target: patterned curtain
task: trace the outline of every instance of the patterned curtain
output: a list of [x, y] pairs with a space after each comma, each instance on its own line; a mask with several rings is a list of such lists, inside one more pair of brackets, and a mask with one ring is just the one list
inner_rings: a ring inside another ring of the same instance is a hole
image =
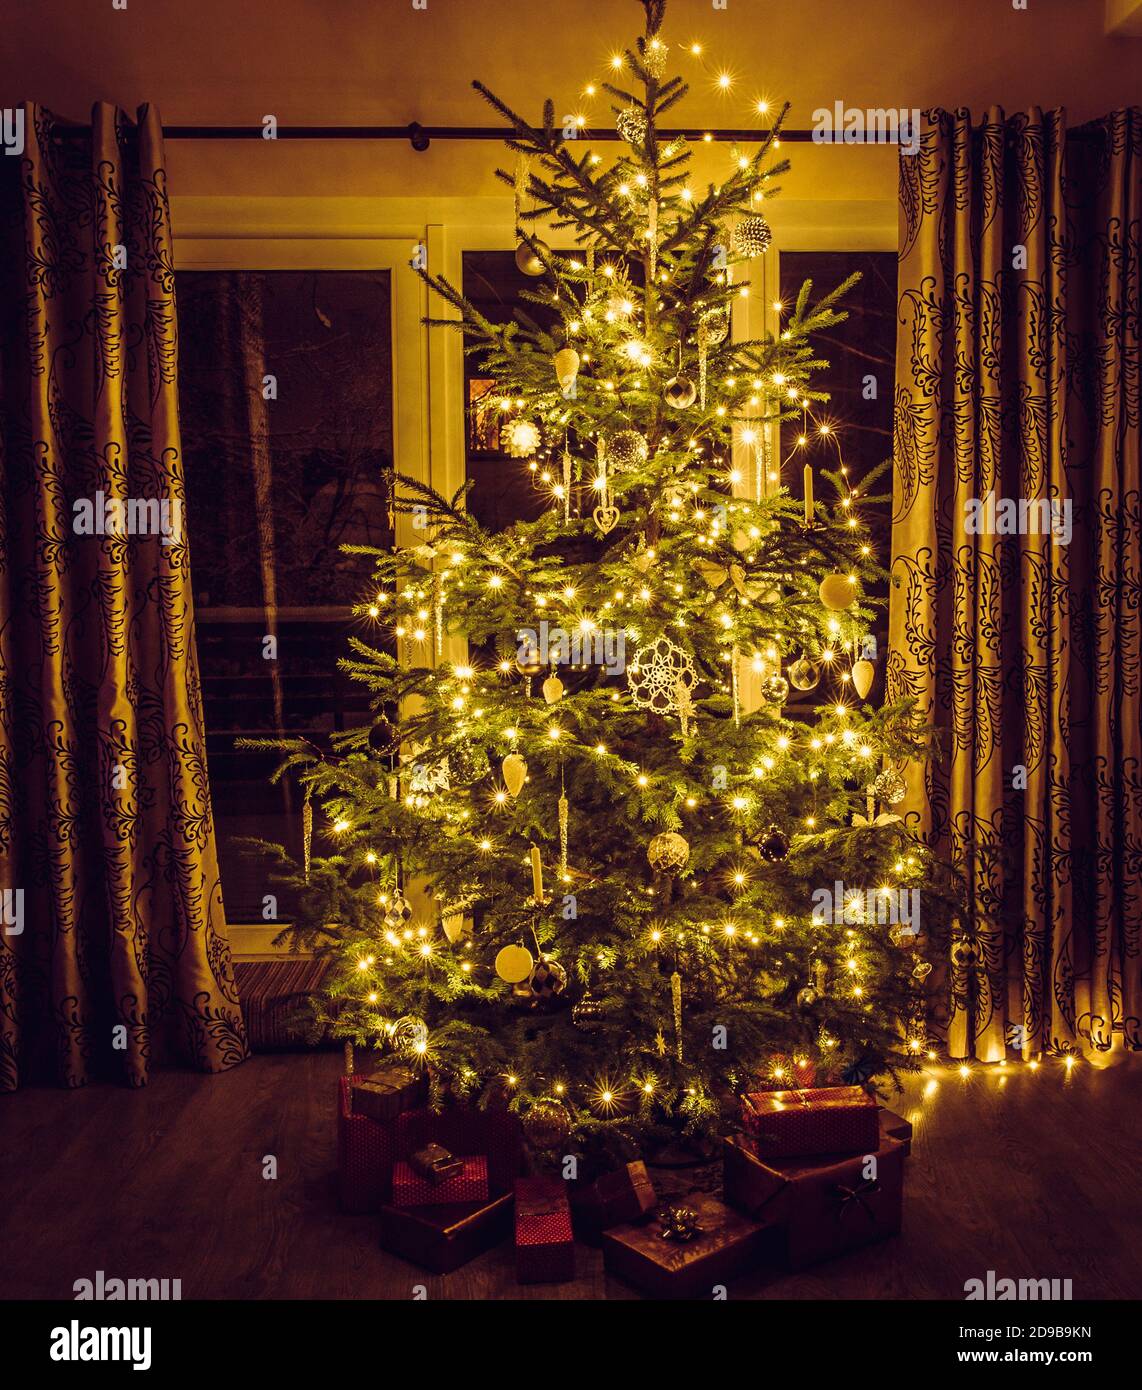
[[1142, 234], [1142, 110], [1128, 109], [1069, 133], [1061, 110], [1007, 116], [993, 108], [976, 130], [967, 111], [929, 113], [918, 154], [902, 158], [889, 696], [914, 698], [943, 734], [944, 760], [913, 771], [910, 802], [932, 844], [953, 859], [965, 876], [971, 908], [944, 961], [946, 1043], [951, 1056], [996, 1061], [1011, 1047], [1020, 1053], [1142, 1047], [1142, 640], [1142, 472], [1140, 468], [1139, 287]]
[[206, 770], [183, 505], [184, 488], [176, 399], [177, 344], [170, 223], [158, 113], [142, 107], [138, 126], [108, 105], [95, 107], [91, 133], [64, 138], [48, 111], [27, 105], [22, 155], [0, 158], [0, 829], [0, 1091], [44, 1070], [72, 1088], [107, 1072], [141, 1087], [153, 1056], [171, 1052], [210, 1072], [242, 1062], [247, 1047], [226, 937]]

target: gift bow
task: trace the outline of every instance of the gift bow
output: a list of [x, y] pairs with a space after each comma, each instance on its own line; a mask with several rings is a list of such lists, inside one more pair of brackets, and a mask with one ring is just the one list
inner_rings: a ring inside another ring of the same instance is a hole
[[836, 1220], [841, 1221], [850, 1209], [856, 1204], [861, 1208], [872, 1222], [876, 1222], [876, 1215], [867, 1201], [868, 1197], [879, 1194], [881, 1190], [879, 1183], [873, 1179], [866, 1179], [856, 1188], [837, 1183], [834, 1189], [839, 1198]]
[[852, 822], [854, 828], [861, 827], [869, 828], [886, 825], [901, 821], [901, 817], [892, 813], [882, 812], [870, 819], [855, 813]]

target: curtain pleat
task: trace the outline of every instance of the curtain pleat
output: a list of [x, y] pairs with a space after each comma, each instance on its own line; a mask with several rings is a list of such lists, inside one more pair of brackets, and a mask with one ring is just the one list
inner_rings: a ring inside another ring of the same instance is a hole
[[[1006, 115], [994, 107], [975, 128], [967, 111], [929, 113], [918, 154], [902, 158], [889, 697], [911, 699], [944, 737], [945, 758], [910, 772], [909, 801], [928, 840], [962, 870], [970, 909], [941, 964], [939, 1023], [951, 1055], [995, 1062], [1007, 1053], [1140, 1045], [1142, 842], [1140, 656], [1139, 270], [1142, 113], [1131, 109], [1069, 135], [1062, 110]], [[977, 522], [976, 509], [989, 500], [1027, 507], [1017, 531]]]
[[[1, 312], [3, 485], [0, 489], [0, 866], [3, 886], [23, 893], [24, 930], [0, 932], [0, 1089], [12, 1089], [47, 1056], [57, 1078], [72, 1087], [108, 1071], [133, 1086], [144, 1085], [155, 1052], [173, 1052], [202, 1070], [220, 1071], [244, 1059], [246, 1044], [227, 942], [205, 763], [201, 699], [195, 651], [176, 387], [177, 341], [171, 235], [158, 113], [144, 106], [137, 127], [115, 108], [101, 103], [93, 109], [90, 140], [61, 139], [50, 112], [26, 106], [24, 156], [0, 164], [0, 212], [5, 250]], [[118, 503], [135, 507], [133, 524], [93, 535], [81, 516], [106, 517]]]

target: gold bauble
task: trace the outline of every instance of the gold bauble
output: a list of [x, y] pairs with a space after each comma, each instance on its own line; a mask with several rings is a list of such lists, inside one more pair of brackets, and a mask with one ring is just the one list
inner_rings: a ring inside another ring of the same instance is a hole
[[689, 859], [690, 847], [686, 839], [678, 832], [664, 832], [654, 837], [648, 846], [647, 855], [651, 868], [660, 873], [674, 873], [684, 868]]
[[534, 959], [530, 951], [520, 945], [509, 945], [502, 948], [497, 954], [494, 964], [495, 973], [504, 981], [511, 984], [518, 984], [525, 980], [529, 979], [534, 965]]
[[[535, 277], [544, 273], [545, 267], [543, 262], [526, 242], [521, 242], [517, 248], [515, 255], [515, 262], [519, 270], [528, 276]], [[537, 247], [546, 255], [550, 254], [549, 248], [541, 241], [535, 238]]]
[[819, 594], [821, 601], [825, 607], [836, 612], [850, 607], [856, 598], [855, 585], [846, 575], [833, 573], [826, 576], [820, 583]]

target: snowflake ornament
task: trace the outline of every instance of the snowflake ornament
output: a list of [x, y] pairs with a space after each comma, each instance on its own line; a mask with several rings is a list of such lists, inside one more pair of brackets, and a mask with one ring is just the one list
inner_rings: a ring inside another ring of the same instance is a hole
[[691, 708], [689, 697], [697, 683], [697, 677], [691, 656], [664, 635], [650, 645], [637, 651], [634, 660], [627, 672], [629, 690], [636, 705], [661, 714], [675, 714], [685, 707], [688, 713]]

